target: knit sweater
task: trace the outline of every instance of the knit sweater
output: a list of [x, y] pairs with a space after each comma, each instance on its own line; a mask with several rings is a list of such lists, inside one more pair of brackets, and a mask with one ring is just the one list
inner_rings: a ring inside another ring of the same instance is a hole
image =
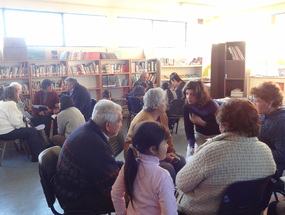
[[[48, 92], [47, 94], [47, 98], [45, 102], [44, 101], [44, 90], [41, 90], [37, 91], [34, 97], [33, 101], [33, 105], [44, 105], [48, 107], [51, 111], [49, 114], [50, 115], [52, 115], [54, 110], [56, 109], [55, 104], [59, 103], [59, 97], [57, 92], [56, 91]], [[39, 113], [39, 110], [35, 108], [32, 108], [33, 115], [35, 115]]]
[[259, 140], [265, 143], [271, 148], [275, 162], [278, 164], [281, 164], [285, 165], [285, 113], [285, 109], [282, 108], [275, 111], [267, 115], [262, 115], [261, 117], [262, 123], [261, 132], [260, 130]]
[[[186, 136], [188, 143], [191, 147], [194, 147], [195, 141], [194, 130], [204, 135], [208, 136], [220, 134], [219, 127], [217, 123], [216, 124], [215, 114], [218, 109], [218, 105], [215, 101], [211, 100], [205, 105], [205, 106], [201, 108], [196, 104], [192, 104], [192, 105], [188, 104], [184, 105], [183, 111], [184, 119], [185, 130]], [[194, 125], [192, 121], [189, 118], [189, 114], [194, 114], [198, 116], [207, 123], [206, 124], [205, 126], [198, 125]]]
[[63, 135], [67, 138], [74, 129], [85, 122], [84, 116], [82, 114], [77, 108], [73, 107], [70, 107], [60, 112], [57, 117], [58, 133], [58, 134]]
[[182, 194], [178, 200], [178, 209], [188, 215], [216, 215], [218, 209], [222, 194], [226, 187], [233, 182], [261, 178], [275, 174], [276, 167], [270, 148], [265, 144], [257, 140], [257, 137], [245, 137], [239, 136], [233, 133], [223, 133], [209, 140], [200, 147], [199, 148], [197, 153], [193, 155], [192, 159], [177, 173], [176, 184]]

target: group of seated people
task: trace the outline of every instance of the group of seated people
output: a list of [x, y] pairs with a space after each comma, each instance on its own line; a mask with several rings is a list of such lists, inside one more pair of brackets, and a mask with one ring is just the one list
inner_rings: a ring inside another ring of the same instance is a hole
[[[190, 159], [186, 162], [184, 157], [176, 152], [174, 143], [168, 127], [166, 91], [161, 88], [149, 88], [143, 96], [144, 107], [133, 119], [127, 134], [124, 148], [125, 162], [115, 160], [109, 142], [109, 138], [118, 134], [122, 125], [122, 107], [114, 102], [104, 99], [98, 101], [89, 116], [75, 109], [77, 103], [71, 98], [76, 92], [75, 87], [69, 90], [71, 96], [61, 96], [58, 108], [62, 109], [57, 118], [64, 124], [64, 120], [75, 121], [81, 124], [70, 130], [66, 130], [62, 133], [62, 126], [58, 126], [59, 135], [65, 136], [56, 138], [62, 147], [57, 164], [56, 173], [53, 182], [56, 195], [62, 208], [66, 211], [77, 209], [89, 210], [98, 213], [116, 212], [116, 214], [183, 214], [187, 215], [206, 214], [217, 214], [223, 191], [231, 184], [237, 181], [256, 179], [274, 175], [277, 169], [277, 177], [282, 176], [285, 166], [285, 111], [282, 107], [283, 101], [283, 93], [274, 82], [265, 82], [251, 89], [253, 102], [248, 99], [230, 99], [220, 105], [210, 97], [208, 91], [200, 80], [184, 83], [176, 79], [177, 74], [173, 74], [173, 85], [177, 84], [174, 89], [180, 88], [176, 96], [185, 99], [185, 104], [182, 108], [187, 142], [188, 147], [186, 156], [191, 155]], [[23, 116], [16, 105], [20, 101], [19, 92], [14, 86], [4, 88], [3, 98], [0, 102], [0, 140], [7, 140], [15, 137], [27, 140], [34, 157], [38, 155], [42, 149], [38, 144], [39, 140], [33, 127], [26, 127], [23, 122]], [[283, 214], [284, 204], [280, 202], [271, 205], [268, 215]], [[47, 88], [42, 92], [43, 105], [49, 97], [51, 91]], [[42, 114], [47, 115], [57, 109], [50, 109]]]

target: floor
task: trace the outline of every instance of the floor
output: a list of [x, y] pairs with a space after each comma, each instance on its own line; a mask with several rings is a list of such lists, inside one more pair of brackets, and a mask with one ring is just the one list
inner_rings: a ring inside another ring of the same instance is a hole
[[[7, 146], [3, 162], [2, 163], [2, 167], [0, 167], [0, 207], [1, 205], [0, 215], [52, 215], [52, 213], [48, 207], [43, 192], [40, 182], [38, 171], [38, 163], [33, 163], [28, 160], [27, 156], [23, 153], [18, 153], [15, 149], [13, 144]], [[178, 134], [173, 135], [173, 140], [176, 149], [178, 153], [185, 156], [187, 143], [184, 133], [184, 128], [183, 121], [181, 118], [178, 133]], [[123, 155], [122, 153], [116, 157], [117, 160], [123, 160]], [[60, 212], [61, 210], [57, 203], [56, 207]], [[126, 127], [124, 124], [123, 128], [126, 133]]]

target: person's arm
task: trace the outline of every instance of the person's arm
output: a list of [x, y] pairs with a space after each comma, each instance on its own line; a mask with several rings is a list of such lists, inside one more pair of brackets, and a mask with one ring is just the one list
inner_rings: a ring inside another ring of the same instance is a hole
[[184, 125], [186, 137], [189, 145], [192, 148], [194, 148], [195, 143], [194, 130], [194, 125], [189, 118], [189, 113], [190, 113], [187, 107], [187, 105], [184, 105], [183, 110]]
[[112, 187], [111, 194], [112, 200], [116, 214], [117, 215], [126, 215], [126, 211], [125, 196], [125, 192], [124, 173], [124, 166], [123, 166], [113, 186]]
[[87, 89], [83, 88], [78, 88], [76, 94], [76, 98], [74, 100], [74, 106], [78, 108], [82, 113], [83, 110], [85, 105], [88, 101], [89, 93], [88, 95]]
[[[34, 96], [32, 104], [35, 105], [40, 105], [40, 91], [38, 91]], [[38, 114], [39, 114], [39, 110], [36, 108], [32, 107], [32, 112], [33, 116], [34, 116]]]
[[25, 124], [23, 120], [23, 116], [22, 114], [17, 107], [16, 103], [14, 102], [9, 102], [10, 104], [8, 108], [8, 110], [6, 114], [7, 114], [8, 118], [8, 119], [10, 123], [14, 128], [18, 128], [25, 127]]
[[181, 190], [184, 193], [186, 193], [194, 191], [195, 189], [205, 178], [206, 172], [205, 174], [206, 156], [207, 156], [205, 152], [200, 151], [200, 153], [195, 155], [191, 160], [191, 162], [186, 163], [186, 164], [178, 173], [176, 177], [176, 184], [177, 188]]
[[160, 184], [159, 190], [157, 191], [158, 195], [158, 199], [160, 206], [161, 210], [161, 214], [166, 215], [176, 215], [177, 213], [177, 207], [176, 200], [174, 194], [174, 187], [172, 178], [170, 176], [168, 177], [164, 177]]
[[64, 120], [66, 116], [64, 116], [64, 111], [62, 111], [59, 115], [58, 113], [57, 120], [57, 125], [58, 129], [57, 130], [59, 135], [65, 135], [65, 133], [66, 123], [64, 121], [66, 120]]

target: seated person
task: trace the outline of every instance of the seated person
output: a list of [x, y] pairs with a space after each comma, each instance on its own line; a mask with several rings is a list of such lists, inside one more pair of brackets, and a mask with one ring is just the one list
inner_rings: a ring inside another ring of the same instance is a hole
[[62, 146], [64, 142], [74, 129], [85, 122], [84, 116], [83, 115], [74, 105], [73, 99], [70, 96], [64, 95], [60, 97], [60, 101], [59, 105], [60, 109], [60, 112], [57, 117], [57, 124], [58, 134], [53, 136], [52, 140], [54, 144], [58, 145], [62, 147]]
[[145, 121], [149, 121], [158, 122], [165, 126], [167, 131], [169, 132], [169, 137], [167, 141], [168, 147], [167, 151], [166, 158], [160, 161], [160, 166], [168, 170], [174, 182], [177, 172], [186, 164], [185, 158], [175, 152], [174, 146], [172, 142], [172, 137], [169, 131], [168, 126], [168, 119], [166, 113], [165, 114], [167, 105], [165, 98], [165, 92], [160, 88], [153, 88], [146, 92], [143, 98], [144, 100], [144, 104], [143, 108], [134, 118], [131, 123], [127, 134], [126, 141], [124, 148], [125, 152], [127, 151], [129, 147], [132, 143], [132, 133], [135, 126], [140, 122]]
[[[168, 146], [166, 142], [169, 134], [164, 126], [157, 122], [150, 122], [146, 121], [140, 123], [135, 127], [132, 138], [132, 144], [127, 152], [126, 161], [125, 165], [122, 168], [112, 188], [111, 194], [115, 209], [117, 214], [156, 214], [173, 215], [177, 214], [177, 206], [174, 195], [174, 187], [173, 182], [169, 174], [169, 172], [159, 166], [159, 160], [163, 160], [165, 158]], [[132, 201], [128, 204], [126, 204], [126, 199]], [[139, 152], [137, 157], [135, 151]]]
[[26, 108], [24, 101], [23, 103], [23, 98], [21, 94], [22, 94], [22, 88], [21, 84], [20, 84], [17, 82], [13, 82], [8, 86], [12, 86], [16, 88], [18, 93], [19, 101], [18, 99], [17, 106], [19, 110], [20, 110], [23, 115], [25, 115], [25, 111], [27, 110], [27, 106]]
[[[31, 120], [34, 126], [39, 126], [37, 125], [44, 124], [45, 126], [45, 131], [47, 136], [50, 136], [50, 131], [51, 119], [52, 121], [51, 115], [58, 112], [58, 109], [59, 97], [57, 92], [53, 90], [53, 82], [49, 79], [44, 79], [42, 82], [42, 89], [36, 92], [32, 104], [35, 105], [42, 105], [47, 106], [47, 109], [43, 108], [38, 108], [32, 107], [33, 116], [34, 116]], [[53, 133], [55, 134], [57, 133], [56, 124], [55, 122], [54, 124], [54, 128]]]
[[172, 84], [174, 88], [175, 92], [177, 96], [177, 98], [183, 98], [183, 94], [182, 91], [185, 85], [185, 83], [180, 77], [177, 73], [173, 73], [170, 77], [170, 81]]
[[178, 99], [177, 98], [176, 92], [175, 92], [173, 87], [170, 81], [166, 81], [168, 82], [163, 82], [161, 86], [161, 87], [166, 93], [166, 99], [169, 106], [170, 102], [174, 99]]
[[134, 83], [134, 87], [136, 87], [138, 85], [143, 86], [146, 90], [147, 91], [151, 88], [153, 88], [154, 87], [152, 81], [148, 80], [149, 76], [150, 75], [146, 72], [142, 72], [141, 76], [140, 74], [140, 79], [138, 81]]
[[205, 143], [199, 147], [197, 151], [177, 175], [176, 181], [176, 185], [178, 189], [177, 198], [179, 212], [187, 214], [217, 214], [222, 195], [226, 188], [231, 184], [238, 181], [257, 179], [269, 176], [274, 174], [276, 170], [276, 166], [270, 148], [264, 143], [259, 141], [257, 137], [260, 129], [260, 121], [258, 112], [253, 103], [248, 100], [240, 99], [230, 99], [228, 102], [221, 105], [217, 113], [216, 118], [220, 128], [221, 134], [215, 137], [210, 139]]
[[109, 137], [117, 135], [122, 125], [122, 107], [114, 102], [107, 100], [99, 100], [94, 107], [92, 116], [89, 121], [76, 128], [69, 136], [63, 145], [60, 153], [54, 182], [56, 195], [62, 208], [66, 211], [71, 210], [89, 210], [97, 213], [100, 211], [114, 211], [110, 194], [111, 188], [116, 179], [122, 165], [123, 161], [116, 161], [113, 156], [110, 144], [108, 143]]
[[38, 162], [38, 156], [42, 149], [41, 141], [37, 131], [35, 128], [27, 127], [26, 126], [23, 120], [23, 114], [19, 110], [16, 104], [19, 101], [18, 92], [16, 88], [12, 86], [8, 86], [10, 87], [5, 87], [3, 92], [2, 99], [4, 99], [0, 101], [0, 140], [13, 140], [17, 139], [26, 140], [32, 156], [31, 159], [32, 162]]
[[144, 95], [146, 91], [146, 88], [140, 85], [136, 85], [138, 86], [135, 86], [129, 94], [129, 96], [132, 96], [142, 98]]

